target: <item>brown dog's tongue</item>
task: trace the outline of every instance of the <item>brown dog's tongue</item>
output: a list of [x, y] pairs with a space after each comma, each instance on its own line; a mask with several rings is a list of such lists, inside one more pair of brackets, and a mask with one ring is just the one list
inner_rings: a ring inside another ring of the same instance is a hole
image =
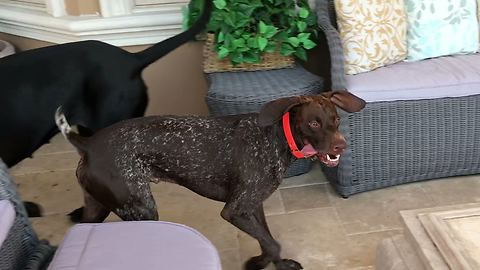
[[317, 152], [313, 147], [311, 144], [306, 144], [302, 150], [300, 152], [305, 155], [313, 155], [317, 154]]

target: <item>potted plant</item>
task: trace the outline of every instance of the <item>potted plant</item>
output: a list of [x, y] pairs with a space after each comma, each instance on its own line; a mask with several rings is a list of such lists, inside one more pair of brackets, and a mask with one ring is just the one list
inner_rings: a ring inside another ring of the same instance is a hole
[[[307, 0], [298, 0], [295, 4], [294, 0], [213, 0], [214, 6], [207, 29], [212, 46], [208, 49], [216, 51], [217, 60], [227, 58], [233, 67], [242, 64], [253, 64], [260, 63], [270, 54], [277, 54], [292, 59], [294, 55], [303, 60], [307, 61], [307, 51], [315, 47], [318, 37], [317, 16], [310, 8]], [[187, 8], [183, 8], [184, 18], [184, 27], [190, 27], [203, 12], [204, 0], [192, 0]]]

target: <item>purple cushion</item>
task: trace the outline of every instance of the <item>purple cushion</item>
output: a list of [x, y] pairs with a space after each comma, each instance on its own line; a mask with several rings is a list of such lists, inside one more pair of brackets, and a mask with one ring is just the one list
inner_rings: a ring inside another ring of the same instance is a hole
[[7, 237], [12, 227], [13, 223], [15, 219], [15, 211], [14, 207], [10, 201], [4, 200], [0, 200], [0, 248], [3, 243]]
[[220, 260], [216, 249], [206, 238], [196, 231], [183, 225], [166, 222], [144, 221], [140, 222], [120, 222], [96, 224], [82, 224], [72, 227], [65, 236], [48, 269], [53, 270], [152, 270], [158, 269], [193, 270], [221, 270]]
[[373, 71], [352, 76], [347, 76], [347, 90], [369, 102], [404, 100], [433, 99], [436, 98], [468, 96], [473, 95], [480, 94], [480, 54], [471, 54], [469, 55], [461, 55], [449, 56], [415, 62], [402, 62], [377, 69]]

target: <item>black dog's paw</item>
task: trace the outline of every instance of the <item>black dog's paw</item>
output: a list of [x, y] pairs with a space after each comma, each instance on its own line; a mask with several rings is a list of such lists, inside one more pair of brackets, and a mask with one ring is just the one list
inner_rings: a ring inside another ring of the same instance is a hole
[[272, 260], [265, 256], [256, 256], [258, 257], [253, 257], [249, 260], [246, 262], [245, 267], [246, 270], [260, 270], [266, 268], [271, 261]]
[[28, 215], [28, 217], [32, 218], [33, 217], [42, 217], [42, 211], [43, 213], [41, 206], [33, 202], [24, 201], [23, 203]]
[[76, 209], [67, 215], [70, 216], [70, 220], [74, 223], [80, 223], [82, 221], [83, 217], [83, 211], [84, 207], [79, 207], [81, 208]]
[[284, 259], [279, 262], [275, 264], [277, 270], [298, 270], [303, 269], [302, 265], [294, 260]]

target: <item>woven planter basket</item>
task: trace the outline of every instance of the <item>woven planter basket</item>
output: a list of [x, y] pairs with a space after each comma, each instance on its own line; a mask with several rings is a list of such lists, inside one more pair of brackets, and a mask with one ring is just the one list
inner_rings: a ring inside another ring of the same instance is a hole
[[288, 56], [281, 55], [278, 51], [271, 53], [264, 53], [262, 63], [246, 63], [240, 64], [234, 67], [227, 56], [218, 61], [218, 51], [213, 50], [214, 44], [214, 34], [207, 34], [207, 38], [203, 53], [204, 57], [203, 68], [205, 73], [224, 72], [253, 71], [266, 70], [271, 70], [285, 68], [293, 68], [295, 65], [295, 58], [293, 54]]

